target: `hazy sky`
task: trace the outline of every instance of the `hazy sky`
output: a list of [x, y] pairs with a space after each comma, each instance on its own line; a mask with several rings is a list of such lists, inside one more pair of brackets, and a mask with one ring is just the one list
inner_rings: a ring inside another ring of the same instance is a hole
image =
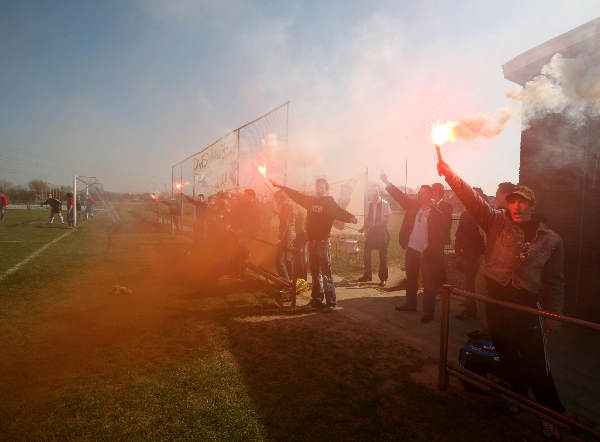
[[[309, 175], [327, 175], [332, 181], [354, 175], [368, 167], [372, 175], [385, 168], [392, 181], [403, 184], [405, 157], [409, 162], [408, 186], [437, 180], [435, 153], [428, 136], [434, 119], [456, 119], [472, 113], [493, 112], [509, 104], [505, 94], [514, 85], [503, 79], [501, 65], [524, 51], [600, 15], [600, 0], [441, 1], [228, 1], [14, 1], [0, 1], [0, 177], [21, 184], [38, 177], [60, 185], [69, 183], [73, 174], [98, 176], [109, 190], [123, 191], [156, 191], [170, 184], [170, 165], [210, 144], [223, 134], [290, 99], [290, 146], [316, 156]], [[518, 121], [496, 139], [452, 144], [444, 149], [447, 161], [467, 179], [492, 194], [498, 181], [518, 180], [519, 130]]]

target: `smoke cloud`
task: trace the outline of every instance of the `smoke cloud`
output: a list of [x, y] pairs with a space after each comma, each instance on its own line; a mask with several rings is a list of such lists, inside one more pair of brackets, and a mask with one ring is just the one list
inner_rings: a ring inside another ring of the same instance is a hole
[[541, 74], [530, 81], [522, 88], [513, 90], [507, 94], [509, 98], [522, 102], [523, 106], [523, 129], [527, 128], [532, 122], [550, 114], [560, 113], [565, 117], [576, 127], [584, 125], [588, 119], [600, 116], [600, 65], [591, 56], [581, 55], [575, 58], [566, 58], [558, 53], [552, 57], [551, 61], [542, 68]]
[[456, 122], [456, 124], [453, 128], [454, 135], [459, 138], [469, 141], [481, 136], [482, 137], [490, 138], [501, 133], [513, 119], [516, 112], [512, 109], [507, 107], [500, 110], [496, 115], [486, 114], [475, 114], [464, 118]]

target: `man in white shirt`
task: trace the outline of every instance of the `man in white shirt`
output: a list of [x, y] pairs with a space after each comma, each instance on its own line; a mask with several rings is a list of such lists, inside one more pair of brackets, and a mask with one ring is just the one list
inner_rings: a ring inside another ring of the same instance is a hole
[[443, 265], [443, 252], [445, 236], [445, 217], [434, 203], [431, 187], [426, 185], [422, 186], [417, 196], [417, 200], [409, 198], [405, 193], [389, 182], [386, 175], [382, 172], [381, 179], [386, 185], [386, 190], [406, 211], [399, 235], [399, 244], [406, 249], [406, 259], [405, 263], [407, 283], [405, 304], [395, 308], [400, 311], [409, 311], [413, 312], [417, 310], [417, 297], [419, 272], [422, 273], [424, 286], [423, 299], [423, 316], [420, 322], [427, 323], [434, 319], [435, 297], [440, 285], [439, 273]]
[[364, 262], [365, 260], [365, 270], [363, 276], [357, 280], [360, 282], [372, 281], [372, 270], [371, 257], [373, 249], [379, 252], [380, 261], [378, 274], [380, 281], [380, 286], [385, 287], [388, 277], [387, 252], [390, 236], [387, 227], [388, 220], [391, 213], [390, 204], [381, 197], [381, 190], [379, 186], [375, 186], [372, 200], [370, 201], [364, 226], [358, 231], [366, 233]]

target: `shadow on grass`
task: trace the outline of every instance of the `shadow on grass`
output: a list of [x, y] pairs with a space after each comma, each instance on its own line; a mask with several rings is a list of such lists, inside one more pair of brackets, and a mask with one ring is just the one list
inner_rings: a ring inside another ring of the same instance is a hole
[[519, 433], [506, 427], [496, 416], [498, 410], [478, 407], [453, 394], [443, 395], [413, 381], [411, 375], [421, 370], [426, 360], [422, 353], [363, 325], [336, 312], [331, 314], [315, 314], [298, 317], [232, 317], [226, 323], [232, 352], [241, 368], [244, 381], [270, 439], [281, 440], [517, 440]]

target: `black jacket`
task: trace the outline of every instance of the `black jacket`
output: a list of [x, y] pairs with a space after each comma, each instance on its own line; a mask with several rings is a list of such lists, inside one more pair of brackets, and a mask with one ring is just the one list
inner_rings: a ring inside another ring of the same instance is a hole
[[320, 197], [314, 196], [309, 196], [287, 187], [281, 187], [290, 198], [303, 207], [307, 209], [306, 228], [307, 236], [309, 240], [325, 240], [329, 238], [333, 222], [336, 219], [346, 222], [352, 222], [353, 215], [340, 207], [338, 205], [331, 196], [324, 196]]
[[[414, 226], [416, 215], [420, 207], [417, 200], [410, 199], [407, 195], [392, 184], [386, 186], [386, 190], [406, 211], [405, 216], [399, 234], [399, 242], [402, 247], [406, 249]], [[446, 215], [440, 211], [437, 207], [433, 206], [428, 217], [428, 247], [424, 253], [433, 252], [442, 252], [446, 239]]]
[[485, 242], [484, 237], [478, 226], [477, 221], [465, 210], [461, 215], [458, 227], [456, 232], [455, 249], [457, 255], [464, 256], [467, 258], [476, 258], [482, 255], [485, 250]]

